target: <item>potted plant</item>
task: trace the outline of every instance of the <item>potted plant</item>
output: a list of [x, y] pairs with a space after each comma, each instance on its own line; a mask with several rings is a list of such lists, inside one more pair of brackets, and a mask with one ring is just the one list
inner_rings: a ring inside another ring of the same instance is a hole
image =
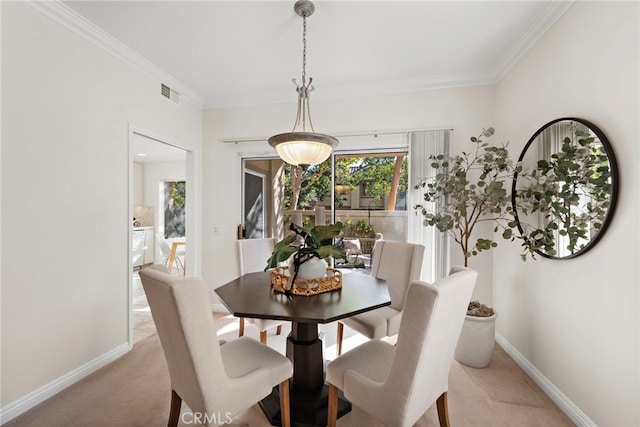
[[492, 308], [480, 303], [479, 301], [472, 301], [469, 305], [466, 316], [454, 356], [457, 361], [467, 366], [475, 368], [484, 368], [490, 363], [491, 355], [493, 350], [495, 338], [495, 321], [497, 317], [497, 313]]
[[279, 263], [289, 261], [289, 271], [294, 275], [290, 283], [294, 284], [297, 278], [309, 280], [325, 276], [327, 265], [324, 259], [331, 257], [335, 259], [347, 259], [342, 247], [334, 243], [334, 238], [340, 234], [343, 224], [339, 222], [331, 225], [318, 225], [308, 230], [291, 222], [289, 229], [294, 232], [275, 244], [273, 253], [268, 261], [267, 269], [277, 267]]
[[357, 239], [359, 242], [359, 249], [362, 254], [371, 254], [376, 240], [376, 232], [374, 227], [368, 221], [361, 219], [354, 225], [352, 220], [347, 220], [343, 233], [345, 239]]
[[[511, 197], [507, 191], [513, 180], [514, 172], [521, 172], [522, 168], [516, 165], [509, 156], [506, 144], [496, 146], [483, 142], [483, 138], [492, 136], [495, 132], [493, 128], [487, 128], [479, 136], [470, 138], [474, 149], [454, 156], [438, 155], [430, 156], [431, 165], [435, 170], [434, 176], [421, 180], [414, 188], [423, 190], [424, 203], [414, 206], [424, 217], [424, 226], [434, 226], [442, 232], [448, 233], [458, 245], [464, 256], [464, 266], [468, 266], [469, 258], [498, 245], [492, 237], [482, 237], [472, 240], [473, 233], [479, 223], [488, 221], [495, 223], [494, 233], [502, 229], [502, 237], [513, 240], [513, 229], [517, 226], [512, 214]], [[496, 313], [492, 310], [475, 310], [477, 303], [471, 302], [455, 356], [458, 361], [468, 366], [485, 367], [489, 362], [494, 342]]]

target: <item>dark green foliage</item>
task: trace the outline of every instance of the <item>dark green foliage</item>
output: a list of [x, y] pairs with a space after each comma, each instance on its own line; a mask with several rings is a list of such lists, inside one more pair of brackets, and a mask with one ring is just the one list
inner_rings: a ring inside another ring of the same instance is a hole
[[346, 259], [346, 255], [341, 247], [333, 243], [334, 238], [338, 236], [342, 229], [342, 223], [339, 222], [331, 225], [319, 225], [309, 229], [304, 228], [292, 223], [289, 228], [293, 232], [277, 243], [265, 269], [274, 268], [281, 262], [288, 260], [295, 253], [303, 253], [311, 257], [315, 257], [323, 259], [331, 256], [336, 259]]
[[[335, 182], [342, 185], [348, 185], [355, 189], [364, 181], [368, 181], [367, 188], [368, 195], [379, 201], [390, 193], [396, 158], [395, 156], [379, 157], [366, 157], [337, 157], [335, 168]], [[319, 165], [311, 166], [305, 171], [305, 178], [301, 183], [296, 207], [299, 209], [313, 204], [315, 200], [324, 201], [331, 193], [331, 158]], [[291, 166], [286, 164], [284, 179], [284, 205], [286, 209], [292, 209], [290, 201], [295, 200], [291, 177]], [[407, 179], [407, 170], [408, 164], [406, 156], [403, 160], [398, 189], [398, 193], [406, 192], [408, 184]], [[337, 207], [343, 207], [343, 201], [336, 195], [335, 202]]]
[[185, 220], [186, 208], [185, 204], [186, 190], [186, 181], [165, 181], [164, 188], [165, 201], [164, 214], [165, 227], [164, 238], [185, 237]]

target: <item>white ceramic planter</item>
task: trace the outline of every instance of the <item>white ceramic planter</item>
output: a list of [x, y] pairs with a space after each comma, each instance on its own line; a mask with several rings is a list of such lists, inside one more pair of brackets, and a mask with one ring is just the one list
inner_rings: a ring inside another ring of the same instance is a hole
[[327, 265], [325, 261], [321, 259], [314, 257], [305, 262], [300, 265], [297, 277], [301, 279], [308, 280], [316, 279], [322, 277], [326, 276], [326, 271]]
[[493, 316], [489, 317], [466, 316], [454, 356], [458, 362], [470, 367], [477, 368], [484, 368], [489, 364], [495, 341], [495, 320], [497, 317], [497, 312]]
[[[321, 278], [326, 276], [327, 263], [323, 260], [315, 257], [300, 265], [297, 277], [296, 278], [296, 283], [299, 279], [304, 280], [312, 280]], [[292, 276], [293, 274], [293, 254], [289, 259], [289, 267], [288, 274]], [[319, 287], [319, 282], [315, 282], [308, 286], [311, 289]], [[295, 282], [293, 286], [296, 286]]]

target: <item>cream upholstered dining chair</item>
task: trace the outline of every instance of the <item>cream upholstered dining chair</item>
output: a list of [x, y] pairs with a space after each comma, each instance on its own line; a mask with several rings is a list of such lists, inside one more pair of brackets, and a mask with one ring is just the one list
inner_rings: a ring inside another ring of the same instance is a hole
[[[240, 276], [249, 273], [263, 271], [273, 251], [276, 242], [276, 238], [260, 238], [258, 239], [242, 239], [238, 241]], [[263, 344], [267, 344], [267, 330], [276, 327], [276, 335], [280, 335], [282, 330], [282, 321], [266, 319], [246, 319], [257, 327], [260, 332], [260, 340]], [[239, 318], [239, 337], [243, 336], [245, 327], [245, 318]]]
[[177, 426], [183, 399], [197, 418], [206, 420], [205, 425], [214, 425], [252, 406], [270, 394], [277, 384], [280, 389], [280, 407], [283, 427], [290, 425], [289, 408], [289, 383], [293, 370], [291, 362], [280, 353], [248, 337], [239, 338], [221, 345], [218, 340], [209, 302], [209, 289], [200, 277], [179, 278], [169, 275], [162, 264], [140, 270], [139, 274], [149, 303], [153, 319], [163, 348], [171, 379], [171, 404], [168, 426]]
[[450, 367], [478, 273], [469, 269], [463, 269], [432, 284], [420, 281], [410, 282], [396, 346], [380, 340], [369, 341], [330, 362], [327, 367], [327, 380], [329, 384], [328, 427], [336, 426], [338, 389], [343, 390], [345, 398], [362, 410], [388, 427], [411, 427], [436, 401], [440, 427], [449, 426], [447, 393]]
[[383, 337], [396, 335], [399, 329], [407, 288], [410, 282], [420, 278], [425, 249], [423, 245], [380, 240], [376, 242], [373, 252], [371, 275], [375, 277], [386, 280], [391, 298], [391, 305], [350, 317], [338, 321], [337, 330], [337, 355], [342, 354], [342, 345], [344, 324], [371, 339], [378, 339]]

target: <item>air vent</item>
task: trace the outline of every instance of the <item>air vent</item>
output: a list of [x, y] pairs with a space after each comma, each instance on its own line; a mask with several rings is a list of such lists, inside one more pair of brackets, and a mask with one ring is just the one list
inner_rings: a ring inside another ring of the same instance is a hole
[[180, 94], [172, 89], [168, 86], [164, 84], [161, 84], [161, 95], [166, 98], [171, 100], [177, 104], [179, 104], [180, 100]]

